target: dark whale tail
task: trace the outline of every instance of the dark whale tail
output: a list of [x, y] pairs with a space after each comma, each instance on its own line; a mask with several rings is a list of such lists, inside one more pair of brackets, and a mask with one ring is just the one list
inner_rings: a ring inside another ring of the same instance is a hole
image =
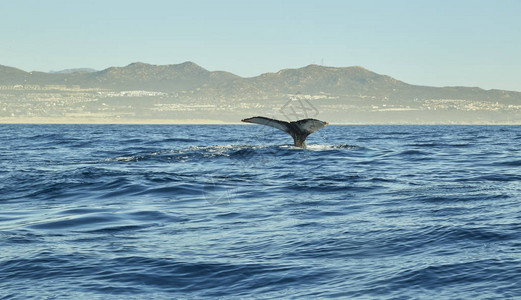
[[259, 124], [268, 126], [276, 128], [281, 130], [287, 133], [292, 136], [294, 140], [294, 144], [296, 147], [305, 148], [305, 141], [308, 135], [328, 125], [329, 123], [314, 119], [304, 119], [292, 122], [289, 122], [277, 120], [259, 116], [256, 117], [253, 117], [241, 120], [244, 122]]

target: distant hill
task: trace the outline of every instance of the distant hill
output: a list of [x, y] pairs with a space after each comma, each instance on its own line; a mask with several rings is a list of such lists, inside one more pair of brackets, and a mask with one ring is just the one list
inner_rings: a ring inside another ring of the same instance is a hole
[[57, 74], [68, 74], [82, 72], [86, 73], [90, 73], [97, 72], [97, 70], [89, 68], [76, 68], [74, 69], [68, 69], [57, 71], [51, 71], [48, 73]]
[[85, 88], [99, 88], [119, 91], [128, 90], [145, 90], [171, 93], [188, 92], [195, 97], [208, 99], [217, 98], [242, 99], [269, 99], [280, 95], [300, 93], [304, 94], [325, 95], [342, 99], [384, 99], [407, 102], [417, 99], [461, 99], [465, 100], [521, 102], [521, 93], [512, 91], [492, 90], [485, 90], [475, 87], [434, 87], [411, 85], [385, 75], [378, 74], [361, 67], [345, 67], [341, 68], [312, 65], [296, 69], [286, 69], [273, 73], [268, 73], [250, 78], [245, 78], [223, 71], [209, 71], [192, 62], [169, 65], [154, 65], [138, 62], [122, 67], [111, 67], [101, 71], [74, 69], [52, 73], [38, 72], [26, 72], [12, 67], [0, 66], [0, 85], [18, 85], [22, 84], [43, 85], [75, 85]]
[[19, 84], [24, 84], [29, 77], [30, 77], [30, 73], [11, 67], [5, 66], [0, 65], [0, 85]]
[[0, 66], [0, 123], [25, 122], [107, 122], [111, 123], [128, 122], [170, 122], [174, 120], [185, 122], [200, 122], [195, 120], [213, 120], [210, 122], [237, 122], [246, 117], [254, 115], [263, 115], [292, 120], [315, 117], [335, 123], [366, 124], [521, 124], [521, 92], [497, 90], [486, 90], [476, 87], [435, 87], [412, 85], [386, 75], [378, 74], [359, 66], [347, 67], [330, 67], [313, 65], [292, 69], [286, 69], [249, 78], [244, 78], [225, 71], [209, 71], [192, 62], [168, 65], [155, 65], [137, 62], [123, 67], [111, 67], [100, 71], [73, 69], [51, 73], [41, 72], [29, 72], [6, 66]]
[[175, 65], [153, 65], [137, 62], [124, 67], [111, 67], [101, 71], [88, 72], [83, 69], [73, 69], [50, 73], [40, 72], [27, 72], [14, 68], [0, 65], [0, 85], [32, 84], [47, 85], [45, 84], [64, 85], [79, 85], [84, 88], [105, 88], [117, 90], [154, 90], [166, 92], [195, 89], [209, 84], [216, 85], [231, 81], [241, 78], [233, 74], [219, 71], [211, 72], [191, 62], [187, 62]]
[[408, 85], [391, 77], [377, 74], [361, 67], [334, 68], [315, 65], [310, 65], [299, 69], [288, 69], [282, 70], [276, 73], [268, 73], [251, 79], [251, 83], [260, 89], [274, 89], [281, 92], [288, 93], [299, 92], [313, 94], [324, 92], [334, 94], [357, 94], [369, 92], [374, 92], [378, 90], [388, 92], [395, 88], [400, 88], [407, 87]]

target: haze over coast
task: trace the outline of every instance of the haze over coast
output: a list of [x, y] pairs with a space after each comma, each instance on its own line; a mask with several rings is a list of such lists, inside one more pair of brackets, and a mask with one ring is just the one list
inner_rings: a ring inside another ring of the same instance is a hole
[[264, 115], [284, 119], [294, 119], [310, 117], [318, 118], [341, 124], [521, 124], [521, 93], [513, 91], [487, 90], [476, 87], [433, 87], [412, 85], [389, 76], [375, 73], [362, 67], [331, 67], [311, 65], [296, 69], [286, 69], [249, 78], [244, 78], [225, 71], [209, 71], [193, 62], [167, 65], [155, 65], [138, 62], [122, 67], [113, 67], [99, 71], [84, 69], [48, 73], [42, 72], [26, 72], [12, 67], [0, 66], [0, 123], [58, 123], [185, 124], [189, 123], [202, 124], [238, 123], [242, 118], [255, 115]]

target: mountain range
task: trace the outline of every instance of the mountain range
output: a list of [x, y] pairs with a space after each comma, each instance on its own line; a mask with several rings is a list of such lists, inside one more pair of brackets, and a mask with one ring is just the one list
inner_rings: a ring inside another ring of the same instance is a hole
[[59, 74], [68, 74], [80, 72], [86, 72], [88, 73], [97, 72], [97, 70], [89, 68], [76, 68], [74, 69], [66, 69], [58, 71], [51, 71], [48, 73]]
[[[476, 87], [432, 87], [409, 84], [386, 75], [378, 74], [362, 67], [331, 67], [312, 65], [294, 69], [286, 69], [253, 77], [246, 78], [224, 71], [209, 71], [192, 62], [168, 65], [154, 65], [138, 62], [122, 67], [112, 67], [99, 71], [88, 69], [73, 69], [56, 72], [27, 72], [15, 68], [0, 65], [0, 117], [19, 116], [46, 116], [50, 118], [72, 116], [76, 118], [87, 116], [100, 119], [105, 118], [120, 118], [176, 120], [211, 120], [234, 122], [248, 116], [260, 114], [281, 114], [288, 119], [287, 103], [289, 99], [311, 101], [305, 104], [313, 106], [312, 111], [333, 122], [346, 123], [391, 123], [395, 124], [442, 123], [470, 123], [474, 124], [493, 123], [521, 123], [521, 92], [500, 90], [486, 90]], [[292, 107], [291, 112], [303, 109]], [[311, 117], [304, 113], [301, 117]], [[12, 122], [11, 118], [3, 122]]]
[[512, 91], [494, 90], [485, 90], [475, 87], [433, 87], [412, 85], [385, 75], [378, 74], [361, 67], [345, 67], [341, 68], [312, 65], [296, 69], [286, 69], [273, 73], [267, 73], [246, 79], [225, 71], [209, 71], [192, 62], [170, 65], [154, 65], [137, 62], [124, 67], [111, 67], [101, 71], [78, 69], [55, 73], [35, 72], [27, 72], [14, 68], [0, 65], [0, 85], [76, 85], [82, 88], [98, 88], [114, 90], [146, 90], [163, 92], [196, 91], [199, 95], [209, 97], [213, 95], [236, 97], [268, 97], [274, 94], [323, 94], [342, 97], [359, 96], [406, 100], [415, 99], [452, 99], [521, 102], [521, 93]]

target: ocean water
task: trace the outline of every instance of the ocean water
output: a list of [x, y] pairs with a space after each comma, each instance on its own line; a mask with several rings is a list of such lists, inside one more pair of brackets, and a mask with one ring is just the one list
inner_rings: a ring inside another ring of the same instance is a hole
[[252, 125], [212, 126], [208, 125], [142, 126], [116, 125], [0, 125], [0, 299], [282, 299], [340, 298], [348, 299], [520, 299], [521, 292], [521, 126], [330, 126], [308, 137], [308, 149], [294, 149], [288, 135], [268, 127]]

